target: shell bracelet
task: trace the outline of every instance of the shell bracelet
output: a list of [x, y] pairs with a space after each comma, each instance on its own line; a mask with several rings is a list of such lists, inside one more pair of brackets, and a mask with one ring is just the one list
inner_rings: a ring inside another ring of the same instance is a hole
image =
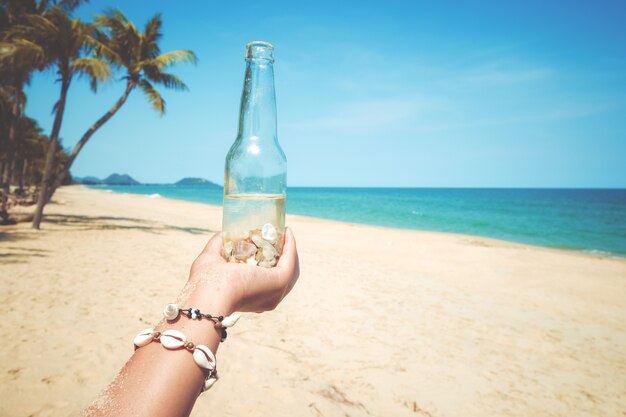
[[209, 372], [203, 384], [202, 392], [206, 391], [214, 385], [218, 378], [215, 355], [206, 345], [196, 345], [193, 341], [188, 341], [183, 333], [177, 330], [172, 329], [161, 332], [149, 328], [140, 332], [133, 340], [134, 345], [138, 348], [145, 346], [154, 341], [160, 341], [161, 345], [169, 350], [184, 348], [193, 353], [193, 359], [200, 368]]
[[214, 316], [210, 314], [205, 314], [196, 308], [190, 308], [184, 309], [179, 307], [177, 304], [171, 303], [172, 304], [167, 304], [163, 311], [164, 318], [169, 321], [174, 320], [182, 313], [190, 319], [199, 320], [205, 318], [213, 321], [216, 329], [220, 329], [221, 335], [221, 342], [224, 342], [227, 336], [226, 328], [231, 327], [238, 321], [241, 316], [238, 312], [226, 317], [222, 316]]

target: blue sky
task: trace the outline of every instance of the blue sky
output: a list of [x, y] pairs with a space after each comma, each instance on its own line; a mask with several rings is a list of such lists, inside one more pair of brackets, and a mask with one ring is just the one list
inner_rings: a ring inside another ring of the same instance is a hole
[[[172, 70], [190, 86], [190, 92], [164, 91], [168, 113], [160, 118], [137, 90], [120, 112], [93, 137], [74, 165], [73, 174], [105, 176], [113, 172], [127, 173], [142, 182], [173, 182], [185, 176], [198, 176], [222, 183], [225, 154], [235, 138], [244, 69], [244, 45], [251, 40], [267, 40], [275, 45], [279, 139], [288, 158], [288, 181], [290, 186], [507, 187], [626, 187], [626, 3], [622, 1], [569, 2], [440, 2], [396, 1], [236, 2], [141, 0], [129, 1], [93, 1], [77, 10], [77, 15], [86, 19], [108, 7], [118, 7], [140, 27], [156, 12], [161, 12], [164, 20], [162, 50], [191, 49], [199, 56], [199, 65], [179, 65]], [[122, 81], [111, 81], [94, 95], [83, 80], [72, 84], [61, 134], [64, 146], [72, 146], [87, 128], [111, 106], [124, 89]], [[52, 124], [51, 109], [60, 88], [52, 71], [35, 76], [28, 92], [27, 114], [37, 119], [48, 134]]]

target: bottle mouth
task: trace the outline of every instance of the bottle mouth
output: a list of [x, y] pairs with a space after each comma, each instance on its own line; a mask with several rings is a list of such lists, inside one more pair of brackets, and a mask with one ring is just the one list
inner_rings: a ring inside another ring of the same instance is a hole
[[251, 41], [246, 46], [246, 60], [265, 60], [271, 63], [275, 62], [273, 54], [274, 48], [272, 44], [268, 42], [262, 41]]

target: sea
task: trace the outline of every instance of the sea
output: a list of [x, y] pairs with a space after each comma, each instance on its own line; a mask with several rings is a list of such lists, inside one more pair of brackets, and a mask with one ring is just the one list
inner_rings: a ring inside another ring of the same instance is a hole
[[[293, 187], [287, 191], [287, 213], [355, 223], [394, 228], [435, 231], [481, 236], [541, 246], [581, 251], [594, 254], [626, 257], [626, 189], [568, 189], [440, 188], [357, 188]], [[152, 198], [164, 197], [218, 205], [222, 205], [223, 188], [194, 185], [158, 185], [108, 186], [97, 185], [90, 188], [111, 190], [112, 192], [142, 194]]]

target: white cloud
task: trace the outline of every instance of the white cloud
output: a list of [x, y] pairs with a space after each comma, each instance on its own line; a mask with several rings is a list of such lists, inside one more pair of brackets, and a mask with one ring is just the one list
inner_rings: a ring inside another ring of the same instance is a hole
[[439, 85], [457, 88], [503, 87], [504, 86], [510, 87], [524, 84], [541, 82], [548, 79], [554, 74], [554, 70], [545, 66], [516, 61], [504, 60], [491, 60], [478, 65], [457, 70], [447, 71], [450, 75], [437, 81]]
[[437, 123], [424, 123], [416, 124], [416, 132], [431, 132], [451, 130], [466, 129], [502, 126], [513, 126], [521, 124], [532, 124], [585, 117], [606, 111], [615, 107], [610, 103], [590, 104], [562, 103], [560, 108], [544, 112], [536, 111], [531, 110], [525, 114], [511, 115], [513, 116], [483, 117], [469, 121], [465, 121]]
[[349, 102], [339, 106], [332, 113], [321, 117], [292, 122], [283, 123], [284, 128], [305, 129], [315, 128], [320, 129], [377, 129], [388, 128], [396, 124], [412, 120], [421, 108], [440, 108], [446, 104], [440, 100], [433, 100], [403, 99], [396, 98], [392, 99], [362, 100]]

